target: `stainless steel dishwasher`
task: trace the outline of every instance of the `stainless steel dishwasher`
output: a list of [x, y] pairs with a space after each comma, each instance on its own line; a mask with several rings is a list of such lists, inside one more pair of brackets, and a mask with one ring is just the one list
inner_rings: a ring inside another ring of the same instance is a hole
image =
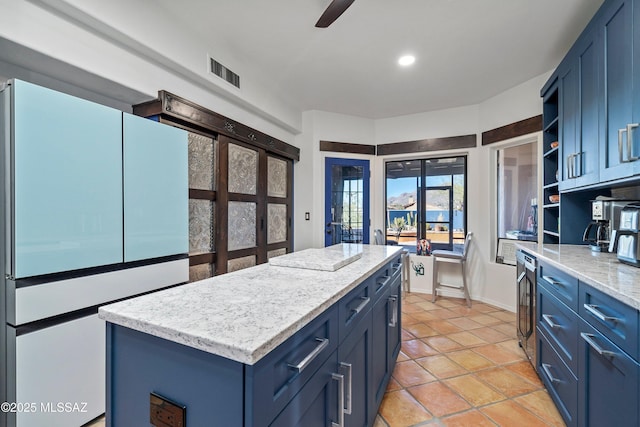
[[523, 348], [531, 364], [536, 370], [536, 334], [535, 329], [536, 289], [537, 262], [536, 258], [522, 250], [518, 250], [516, 254], [517, 266], [517, 293], [518, 297], [517, 330], [517, 336], [519, 341], [519, 345]]

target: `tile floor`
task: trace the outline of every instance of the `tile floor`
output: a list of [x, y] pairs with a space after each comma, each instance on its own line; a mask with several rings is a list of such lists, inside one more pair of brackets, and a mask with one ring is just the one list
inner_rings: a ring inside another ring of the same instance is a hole
[[475, 302], [469, 310], [463, 299], [440, 297], [435, 303], [431, 303], [431, 295], [408, 293], [403, 296], [402, 346], [398, 361], [375, 423], [375, 427], [444, 426], [503, 426], [561, 426], [565, 425], [544, 387], [518, 345], [516, 338], [515, 314], [483, 303]]
[[[431, 294], [408, 293], [403, 296], [402, 346], [397, 365], [373, 427], [406, 427], [429, 426], [464, 427], [561, 426], [565, 425], [545, 389], [517, 343], [516, 337], [515, 314], [483, 303], [474, 302], [471, 309], [467, 308], [463, 299], [440, 297], [435, 303], [431, 303]], [[103, 417], [85, 427], [104, 427]]]

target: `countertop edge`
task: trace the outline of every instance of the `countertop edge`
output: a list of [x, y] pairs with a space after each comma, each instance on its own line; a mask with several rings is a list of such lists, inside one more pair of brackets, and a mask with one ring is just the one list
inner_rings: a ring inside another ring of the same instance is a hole
[[[235, 346], [231, 343], [218, 341], [184, 331], [157, 324], [153, 324], [125, 315], [111, 311], [108, 306], [99, 308], [98, 314], [100, 318], [110, 323], [154, 336], [248, 365], [254, 365], [270, 352], [308, 324], [332, 306], [348, 293], [370, 277], [380, 268], [402, 252], [402, 247], [388, 248], [389, 253], [365, 273], [336, 292], [324, 301], [268, 338], [260, 345], [252, 349]], [[287, 269], [291, 267], [272, 266], [272, 268]]]
[[[575, 277], [580, 281], [614, 298], [619, 301], [624, 303], [640, 311], [640, 300], [630, 296], [612, 287], [608, 284], [602, 282], [575, 269], [575, 267], [558, 261], [551, 258], [544, 253], [545, 251], [555, 252], [551, 249], [543, 248], [541, 252], [537, 243], [521, 243], [516, 243], [516, 247], [527, 252], [531, 252], [537, 259], [541, 259], [555, 267], [563, 270]], [[591, 250], [583, 245], [558, 245], [568, 247], [583, 248], [586, 250]], [[607, 253], [606, 255], [613, 255]]]

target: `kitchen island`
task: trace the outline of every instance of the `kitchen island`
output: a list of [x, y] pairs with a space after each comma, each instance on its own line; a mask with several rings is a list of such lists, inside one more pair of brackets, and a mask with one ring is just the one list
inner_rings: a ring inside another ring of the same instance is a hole
[[[322, 249], [311, 249], [279, 257], [277, 265], [265, 264], [102, 307], [98, 315], [107, 322], [107, 426], [147, 426], [151, 415], [152, 425], [182, 425], [175, 421], [184, 417], [187, 426], [333, 425], [372, 425], [400, 348], [401, 250], [397, 247], [342, 244]], [[335, 263], [336, 258], [349, 259], [349, 264]], [[292, 262], [290, 267], [281, 266], [288, 256]]]

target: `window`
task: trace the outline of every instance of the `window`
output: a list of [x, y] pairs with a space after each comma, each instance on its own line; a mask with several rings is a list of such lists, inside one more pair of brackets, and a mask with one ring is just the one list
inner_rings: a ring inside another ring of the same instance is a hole
[[528, 143], [497, 150], [497, 181], [498, 189], [497, 204], [498, 238], [504, 238], [537, 241], [537, 142]]
[[466, 156], [404, 161], [386, 162], [386, 237], [388, 243], [401, 245], [415, 253], [418, 240], [425, 239], [430, 241], [432, 249], [461, 249], [464, 242], [466, 227]]

